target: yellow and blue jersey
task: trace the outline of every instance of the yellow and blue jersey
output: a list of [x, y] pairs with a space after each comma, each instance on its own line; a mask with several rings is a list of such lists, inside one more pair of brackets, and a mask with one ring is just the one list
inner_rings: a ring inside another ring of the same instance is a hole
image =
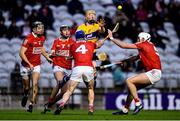
[[97, 23], [90, 25], [82, 24], [76, 29], [79, 30], [85, 31], [84, 32], [86, 36], [87, 41], [96, 42], [98, 40], [99, 32], [99, 28], [100, 28], [99, 24], [95, 24]]

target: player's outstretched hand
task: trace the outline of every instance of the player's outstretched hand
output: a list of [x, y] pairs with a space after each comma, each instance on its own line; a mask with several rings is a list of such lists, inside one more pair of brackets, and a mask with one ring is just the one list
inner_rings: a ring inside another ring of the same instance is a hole
[[113, 34], [111, 30], [108, 29], [108, 36], [109, 38], [113, 38]]
[[104, 27], [105, 25], [105, 20], [104, 19], [100, 19], [99, 21], [98, 19], [98, 23], [100, 27]]

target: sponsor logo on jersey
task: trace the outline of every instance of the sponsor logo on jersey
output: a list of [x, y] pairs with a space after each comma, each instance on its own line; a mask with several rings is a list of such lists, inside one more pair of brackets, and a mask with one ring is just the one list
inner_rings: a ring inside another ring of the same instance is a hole
[[56, 53], [57, 56], [67, 56], [65, 57], [69, 56], [69, 50], [57, 50]]
[[33, 54], [41, 54], [41, 51], [42, 47], [33, 47]]
[[90, 34], [86, 34], [86, 39], [88, 40], [97, 38], [97, 34], [99, 33], [96, 32], [94, 32]]

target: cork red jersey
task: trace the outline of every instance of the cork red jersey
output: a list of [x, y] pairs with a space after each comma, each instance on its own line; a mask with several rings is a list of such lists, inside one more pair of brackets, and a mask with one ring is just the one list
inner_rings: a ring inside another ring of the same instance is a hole
[[[40, 65], [41, 63], [41, 58], [40, 60], [41, 52], [45, 39], [45, 37], [43, 36], [39, 37], [35, 37], [32, 32], [31, 34], [30, 34], [25, 38], [23, 43], [22, 46], [28, 49], [26, 50], [25, 54], [29, 62], [34, 66]], [[22, 62], [21, 62], [23, 66], [28, 67], [30, 66], [25, 62], [22, 60]]]
[[141, 60], [144, 66], [147, 71], [154, 69], [160, 69], [161, 71], [161, 64], [159, 54], [157, 51], [157, 50], [153, 43], [146, 41], [142, 42], [139, 42], [135, 44], [138, 48], [139, 53], [140, 57]]
[[71, 69], [72, 67], [72, 60], [67, 60], [66, 58], [70, 56], [71, 56], [70, 53], [70, 47], [74, 42], [74, 40], [70, 38], [66, 40], [65, 41], [60, 39], [61, 38], [58, 38], [54, 40], [53, 45], [51, 49], [52, 50], [54, 50], [55, 57], [53, 59], [53, 63], [54, 67], [56, 65], [67, 69]]
[[89, 66], [93, 67], [92, 61], [94, 49], [96, 48], [96, 44], [90, 41], [76, 41], [71, 47], [71, 52], [74, 59], [74, 65], [77, 66]]

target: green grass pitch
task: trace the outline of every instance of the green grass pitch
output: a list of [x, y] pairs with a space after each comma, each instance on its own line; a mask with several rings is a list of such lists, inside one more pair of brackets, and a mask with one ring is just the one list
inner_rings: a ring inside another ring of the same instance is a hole
[[129, 115], [125, 115], [121, 116], [120, 115], [116, 116], [112, 115], [112, 112], [114, 111], [106, 110], [96, 110], [93, 116], [88, 116], [86, 110], [66, 110], [66, 109], [60, 114], [62, 115], [53, 115], [53, 112], [49, 112], [46, 114], [41, 114], [41, 111], [39, 110], [34, 110], [34, 112], [32, 113], [27, 112], [24, 110], [19, 110], [21, 109], [15, 110], [2, 110], [1, 108], [0, 113], [0, 120], [180, 120], [180, 111], [142, 111], [137, 115], [132, 115], [132, 112], [129, 113]]

